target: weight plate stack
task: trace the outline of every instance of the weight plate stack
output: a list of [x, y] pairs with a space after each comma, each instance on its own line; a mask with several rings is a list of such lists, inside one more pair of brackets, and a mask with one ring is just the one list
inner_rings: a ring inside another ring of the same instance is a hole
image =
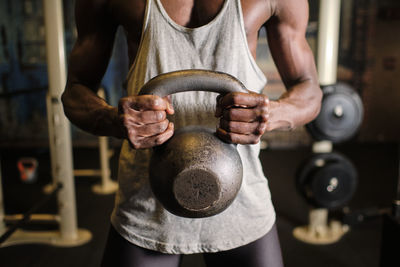
[[328, 140], [337, 143], [343, 142], [351, 138], [355, 135], [361, 124], [363, 117], [363, 107], [361, 99], [357, 92], [348, 85], [341, 83], [333, 85], [322, 87], [323, 93], [323, 98], [320, 112], [315, 120], [306, 125], [308, 131], [314, 139], [319, 141], [324, 140]]
[[331, 153], [326, 153], [316, 154], [306, 161], [298, 171], [296, 183], [298, 191], [301, 193], [310, 204], [318, 208], [323, 208], [334, 209], [343, 206], [351, 199], [355, 192], [357, 185], [357, 172], [351, 161], [344, 156], [338, 153], [333, 152]]

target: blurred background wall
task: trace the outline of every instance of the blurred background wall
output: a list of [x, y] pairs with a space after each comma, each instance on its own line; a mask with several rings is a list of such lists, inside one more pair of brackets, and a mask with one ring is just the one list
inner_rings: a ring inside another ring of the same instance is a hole
[[[46, 59], [45, 34], [42, 0], [22, 0], [18, 1], [6, 0], [0, 0], [0, 27], [1, 31], [0, 42], [0, 145], [7, 146], [47, 146], [48, 140], [45, 97], [48, 85]], [[122, 85], [128, 70], [127, 50], [124, 36], [120, 28], [115, 44], [115, 48], [109, 66], [102, 82], [102, 86], [105, 90], [107, 99], [112, 105], [116, 105], [123, 92]], [[69, 55], [77, 36], [74, 20], [74, 1], [63, 1], [64, 8], [65, 38], [66, 54]], [[72, 126], [73, 141], [75, 145], [97, 145], [97, 139]]]

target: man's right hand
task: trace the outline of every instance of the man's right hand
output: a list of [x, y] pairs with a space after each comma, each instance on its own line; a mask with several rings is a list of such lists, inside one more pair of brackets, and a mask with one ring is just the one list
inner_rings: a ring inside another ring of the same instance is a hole
[[174, 124], [167, 119], [167, 115], [173, 114], [174, 111], [168, 97], [163, 98], [152, 95], [143, 95], [139, 96], [130, 96], [121, 98], [119, 102], [118, 109], [119, 115], [125, 136], [129, 141], [132, 147], [136, 149], [150, 148], [164, 143], [173, 135], [174, 129]]

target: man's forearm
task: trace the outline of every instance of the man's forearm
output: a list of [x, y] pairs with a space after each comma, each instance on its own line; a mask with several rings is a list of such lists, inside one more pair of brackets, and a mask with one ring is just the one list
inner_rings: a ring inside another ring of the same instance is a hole
[[318, 115], [320, 108], [322, 95], [322, 91], [320, 90], [319, 86], [308, 81], [305, 81], [294, 86], [284, 93], [279, 100], [270, 102], [269, 109], [269, 117], [267, 127], [267, 131], [278, 130], [291, 130], [297, 127], [305, 124], [313, 120]]
[[117, 108], [109, 105], [88, 88], [79, 84], [72, 84], [66, 89], [62, 96], [62, 100], [65, 114], [73, 124], [77, 126], [83, 130], [95, 135], [104, 136], [111, 136], [119, 138], [124, 138], [125, 134], [122, 129]]

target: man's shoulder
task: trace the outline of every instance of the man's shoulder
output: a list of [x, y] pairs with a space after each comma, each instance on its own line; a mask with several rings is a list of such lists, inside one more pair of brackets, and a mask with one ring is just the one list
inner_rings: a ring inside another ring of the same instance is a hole
[[272, 7], [276, 4], [273, 3], [278, 0], [241, 0], [242, 11], [246, 29], [246, 32], [258, 32], [259, 28], [267, 21], [269, 20], [273, 13]]

